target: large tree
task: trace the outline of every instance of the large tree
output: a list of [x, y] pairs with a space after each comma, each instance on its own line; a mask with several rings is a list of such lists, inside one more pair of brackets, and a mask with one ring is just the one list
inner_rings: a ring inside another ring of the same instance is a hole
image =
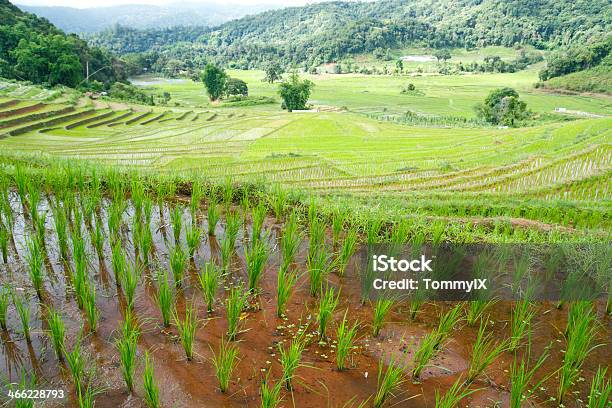
[[307, 79], [301, 80], [296, 72], [293, 72], [288, 80], [280, 84], [279, 89], [279, 93], [283, 101], [283, 106], [289, 111], [306, 109], [306, 105], [310, 96], [311, 91], [315, 84]]
[[280, 79], [283, 72], [283, 71], [279, 63], [274, 61], [274, 62], [269, 63], [266, 67], [265, 71], [266, 75], [265, 80], [270, 83], [272, 83]]
[[209, 63], [205, 67], [201, 75], [201, 78], [203, 82], [208, 94], [211, 101], [216, 101], [222, 96], [225, 91], [226, 86], [226, 82], [228, 77], [224, 70], [220, 68], [215, 65]]
[[239, 95], [242, 96], [248, 96], [248, 87], [245, 81], [237, 78], [233, 78], [229, 77], [226, 82], [225, 94], [229, 96]]
[[510, 126], [516, 126], [519, 121], [525, 119], [530, 115], [525, 102], [519, 100], [519, 95], [513, 88], [500, 88], [492, 90], [486, 98], [483, 104], [477, 105], [476, 109], [478, 116], [490, 123], [494, 124]]

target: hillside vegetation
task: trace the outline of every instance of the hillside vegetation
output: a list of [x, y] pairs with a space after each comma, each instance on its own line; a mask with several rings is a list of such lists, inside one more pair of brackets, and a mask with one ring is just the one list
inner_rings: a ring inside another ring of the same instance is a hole
[[546, 88], [555, 89], [562, 89], [580, 92], [589, 92], [612, 93], [612, 36], [608, 36], [606, 40], [601, 42], [596, 42], [588, 46], [576, 46], [564, 51], [552, 54], [548, 59], [546, 68], [540, 72], [540, 79], [546, 81], [538, 85]]
[[386, 0], [375, 2], [336, 2], [315, 4], [270, 11], [228, 22], [216, 28], [194, 27], [169, 34], [166, 30], [140, 30], [117, 28], [92, 36], [90, 43], [103, 46], [121, 54], [148, 51], [163, 52], [165, 58], [183, 61], [191, 61], [204, 58], [210, 61], [246, 68], [264, 65], [274, 59], [284, 65], [300, 64], [307, 68], [355, 54], [376, 52], [383, 55], [386, 50], [409, 46], [448, 47], [480, 47], [490, 45], [514, 46], [524, 44], [547, 48], [581, 42], [610, 31], [610, 15], [607, 0], [573, 1], [539, 0], [535, 2], [488, 0], [482, 2], [467, 0], [421, 1]]
[[93, 74], [90, 78], [108, 84], [121, 79], [125, 79], [125, 75], [118, 60], [106, 51], [96, 47], [89, 47], [86, 42], [73, 35], [67, 35], [46, 20], [24, 12], [6, 0], [0, 0], [0, 76], [6, 78], [30, 81], [39, 84], [45, 84], [51, 86], [60, 84], [74, 87], [80, 85], [86, 74], [85, 66], [89, 63], [89, 71]]

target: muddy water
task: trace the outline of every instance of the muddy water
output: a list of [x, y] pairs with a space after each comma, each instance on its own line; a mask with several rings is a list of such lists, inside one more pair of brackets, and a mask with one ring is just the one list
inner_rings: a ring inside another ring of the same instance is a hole
[[[291, 392], [283, 391], [285, 407], [331, 407], [356, 406], [376, 393], [378, 365], [391, 357], [409, 362], [413, 352], [408, 345], [415, 344], [437, 324], [439, 315], [453, 305], [440, 302], [424, 304], [415, 322], [408, 318], [407, 305], [400, 304], [395, 308], [378, 338], [371, 337], [371, 306], [360, 304], [360, 286], [356, 255], [342, 278], [332, 274], [329, 278], [331, 284], [341, 290], [341, 301], [333, 319], [338, 322], [348, 308], [349, 319], [361, 322], [358, 345], [352, 357], [350, 369], [340, 373], [335, 367], [334, 325], [329, 343], [319, 344], [316, 340], [316, 300], [310, 297], [305, 268], [308, 243], [303, 242], [294, 268], [304, 273], [290, 299], [286, 318], [276, 317], [276, 275], [281, 255], [276, 243], [281, 227], [272, 219], [265, 220], [269, 247], [273, 248], [261, 284], [263, 291], [255, 305], [243, 315], [242, 331], [237, 338], [241, 356], [227, 394], [219, 392], [211, 359], [227, 329], [224, 306], [225, 290], [232, 282], [246, 279], [243, 244], [250, 234], [247, 226], [240, 233], [230, 275], [218, 294], [220, 299], [211, 315], [207, 315], [196, 277], [206, 261], [220, 259], [220, 241], [224, 235], [223, 221], [217, 226], [216, 237], [205, 237], [192, 261], [182, 289], [176, 293], [179, 315], [187, 300], [195, 300], [201, 320], [196, 339], [194, 361], [187, 361], [174, 328], [164, 329], [161, 325], [161, 315], [155, 303], [157, 270], [168, 269], [168, 249], [174, 246], [168, 208], [164, 208], [161, 216], [158, 208], [153, 210], [154, 261], [144, 271], [137, 292], [135, 310], [142, 332], [139, 342], [135, 395], [129, 395], [121, 378], [119, 358], [113, 342], [123, 318], [124, 299], [116, 284], [110, 261], [110, 247], [107, 239], [104, 256], [100, 259], [89, 243], [90, 273], [97, 285], [96, 302], [101, 314], [98, 332], [84, 337], [83, 347], [101, 393], [96, 397], [96, 407], [143, 407], [142, 375], [144, 351], [148, 350], [153, 358], [163, 406], [182, 407], [202, 406], [211, 407], [258, 406], [260, 381], [268, 374], [276, 381], [281, 375], [277, 345], [289, 342], [299, 327], [307, 326], [313, 340], [306, 349]], [[44, 406], [75, 406], [73, 387], [63, 365], [58, 363], [45, 331], [43, 312], [30, 282], [25, 263], [25, 240], [31, 231], [30, 222], [17, 196], [11, 195], [15, 219], [14, 238], [8, 263], [0, 265], [0, 283], [10, 285], [19, 293], [29, 296], [32, 313], [32, 342], [26, 342], [21, 333], [21, 326], [13, 307], [9, 308], [9, 331], [1, 333], [0, 374], [10, 382], [19, 381], [21, 368], [35, 372], [38, 378], [37, 388], [64, 389], [68, 396], [62, 400], [46, 400]], [[414, 382], [408, 377], [390, 402], [390, 406], [434, 407], [436, 390], [444, 393], [455, 380], [466, 373], [477, 329], [463, 326], [456, 328], [449, 344], [422, 373], [420, 382]], [[60, 260], [51, 212], [47, 201], [42, 200], [38, 210], [47, 212], [45, 304], [61, 310], [68, 328], [67, 345], [71, 347], [85, 318], [77, 306], [67, 280], [70, 265], [64, 265]], [[557, 310], [552, 304], [540, 303], [535, 320], [531, 356], [536, 359], [549, 343], [553, 345], [551, 356], [538, 373], [538, 379], [556, 370], [561, 365], [566, 310]], [[515, 355], [505, 352], [474, 385], [479, 391], [466, 398], [462, 405], [476, 407], [509, 406], [508, 373]], [[588, 380], [578, 382], [565, 406], [583, 406], [591, 379], [598, 365], [610, 365], [609, 345], [594, 350], [585, 363], [582, 376]], [[511, 304], [499, 302], [489, 309], [491, 328], [499, 339], [508, 336]], [[556, 394], [557, 381], [554, 375], [536, 391], [536, 403], [542, 406], [555, 406], [547, 399]], [[135, 253], [129, 228], [133, 209], [129, 208], [125, 220], [122, 236], [126, 252], [133, 260]], [[608, 340], [611, 321], [600, 311], [603, 342]], [[103, 208], [100, 214], [107, 238], [106, 212]], [[89, 237], [92, 226], [83, 224], [84, 236]], [[183, 226], [189, 224], [190, 216], [185, 210]], [[206, 220], [202, 217], [198, 220], [206, 231]]]

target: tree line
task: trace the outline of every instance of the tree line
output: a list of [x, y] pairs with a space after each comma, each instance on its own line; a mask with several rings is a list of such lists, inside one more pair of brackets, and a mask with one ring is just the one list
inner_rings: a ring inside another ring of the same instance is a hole
[[538, 0], [530, 2], [508, 0], [412, 2], [400, 0], [386, 0], [374, 2], [343, 2], [321, 3], [269, 11], [229, 22], [215, 28], [199, 27], [185, 27], [157, 30], [135, 30], [121, 26], [89, 38], [91, 42], [122, 54], [146, 53], [146, 58], [130, 57], [141, 61], [144, 67], [160, 72], [200, 71], [208, 62], [241, 69], [263, 68], [272, 59], [286, 67], [296, 65], [307, 71], [320, 64], [337, 61], [349, 56], [364, 53], [372, 53], [383, 58], [389, 49], [420, 46], [438, 49], [460, 47], [471, 48], [492, 45], [512, 46], [531, 45], [541, 49], [553, 49], [574, 44], [583, 44], [590, 38], [604, 35], [609, 31], [610, 23], [606, 18], [607, 0], [593, 0], [589, 2], [576, 2], [568, 0]]
[[107, 87], [116, 81], [127, 79], [123, 63], [107, 51], [95, 47], [91, 47], [83, 40], [74, 35], [67, 35], [56, 28], [46, 20], [37, 17], [32, 14], [23, 12], [6, 0], [0, 0], [0, 77], [21, 80], [50, 86], [63, 85], [74, 87], [84, 84], [87, 64], [91, 75], [90, 79], [98, 82]]

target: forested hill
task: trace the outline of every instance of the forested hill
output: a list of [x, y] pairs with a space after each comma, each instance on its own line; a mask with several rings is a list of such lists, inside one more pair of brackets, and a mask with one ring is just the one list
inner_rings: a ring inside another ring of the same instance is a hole
[[[380, 52], [390, 48], [409, 46], [451, 47], [530, 44], [540, 48], [552, 48], [583, 42], [611, 31], [612, 13], [609, 0], [383, 0], [374, 2], [329, 2], [269, 11], [226, 23], [213, 29], [192, 27], [183, 31], [153, 30], [139, 31], [128, 29], [111, 30], [91, 38], [92, 43], [108, 47], [120, 53], [164, 50], [165, 57], [184, 60], [203, 55], [209, 60], [222, 63], [233, 62], [238, 66], [246, 68], [260, 65], [274, 58], [284, 64], [297, 63], [311, 66], [335, 60], [347, 55], [365, 52]], [[189, 45], [181, 41], [194, 42]]]
[[85, 64], [89, 64], [90, 73], [96, 73], [91, 78], [108, 85], [125, 77], [121, 64], [110, 53], [94, 47], [90, 47], [85, 41], [73, 35], [67, 35], [46, 20], [24, 12], [6, 0], [0, 0], [0, 77], [30, 81], [34, 83], [52, 85], [62, 84], [74, 87], [81, 83], [85, 75]]

